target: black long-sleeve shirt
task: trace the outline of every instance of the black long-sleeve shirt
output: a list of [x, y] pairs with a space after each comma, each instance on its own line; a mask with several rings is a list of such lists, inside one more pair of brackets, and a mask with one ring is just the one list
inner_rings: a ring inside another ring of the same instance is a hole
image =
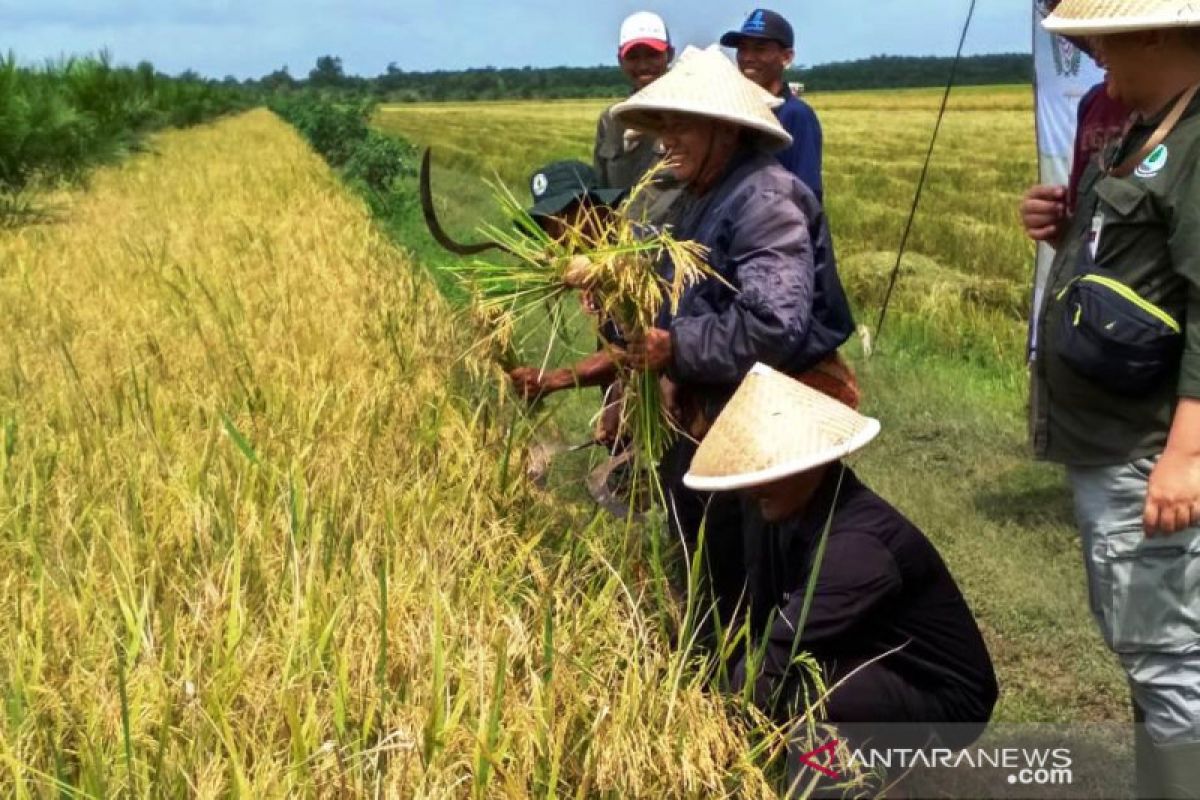
[[[769, 687], [784, 676], [791, 654], [808, 651], [824, 666], [861, 664], [897, 647], [901, 648], [878, 662], [918, 689], [937, 695], [951, 722], [987, 720], [999, 692], [989, 654], [970, 610], [943, 561], [929, 540], [903, 515], [860, 482], [848, 467], [840, 479], [841, 465], [831, 466], [805, 513], [777, 525], [765, 524], [754, 509], [745, 508], [744, 539], [752, 633], [770, 637], [761, 676]], [[810, 571], [830, 512], [829, 533], [804, 629], [798, 631]]]

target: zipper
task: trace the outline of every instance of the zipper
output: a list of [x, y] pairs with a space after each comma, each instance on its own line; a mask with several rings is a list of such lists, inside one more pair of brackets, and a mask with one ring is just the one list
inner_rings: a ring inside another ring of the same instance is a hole
[[1146, 300], [1125, 284], [1109, 277], [1093, 274], [1087, 274], [1074, 277], [1058, 294], [1057, 299], [1061, 301], [1073, 285], [1078, 281], [1083, 281], [1092, 283], [1105, 287], [1159, 320], [1177, 334], [1182, 333], [1181, 327], [1177, 321], [1162, 309]]

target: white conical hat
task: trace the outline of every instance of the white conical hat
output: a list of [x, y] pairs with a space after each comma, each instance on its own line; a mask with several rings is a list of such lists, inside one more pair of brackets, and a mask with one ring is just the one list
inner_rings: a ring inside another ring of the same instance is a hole
[[1126, 31], [1149, 30], [1177, 27], [1200, 26], [1200, 3], [1183, 0], [1063, 0], [1042, 23], [1048, 31], [1063, 35], [1105, 35]]
[[702, 491], [725, 491], [763, 485], [844, 457], [868, 444], [880, 432], [880, 424], [830, 397], [762, 364], [755, 364], [716, 420], [697, 450], [684, 481], [688, 487]]
[[734, 123], [753, 131], [760, 146], [769, 151], [782, 149], [792, 144], [792, 137], [780, 124], [771, 110], [783, 102], [743, 76], [716, 44], [702, 50], [689, 45], [668, 72], [613, 108], [613, 112], [617, 119], [632, 128], [654, 131], [658, 115], [664, 112], [688, 113]]

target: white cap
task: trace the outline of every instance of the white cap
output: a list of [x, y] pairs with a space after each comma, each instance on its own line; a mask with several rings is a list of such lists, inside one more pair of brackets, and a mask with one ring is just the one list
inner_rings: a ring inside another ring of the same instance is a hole
[[646, 45], [660, 52], [666, 51], [670, 46], [670, 40], [666, 25], [662, 18], [656, 13], [645, 11], [641, 11], [630, 15], [622, 23], [620, 29], [618, 50], [619, 56], [624, 57], [628, 50], [637, 45]]

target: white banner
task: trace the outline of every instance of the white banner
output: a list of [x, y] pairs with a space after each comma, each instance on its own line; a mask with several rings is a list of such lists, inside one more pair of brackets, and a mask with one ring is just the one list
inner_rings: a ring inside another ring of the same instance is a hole
[[[1048, 12], [1046, 0], [1033, 0], [1033, 51], [1035, 70], [1036, 119], [1040, 184], [1065, 185], [1070, 175], [1076, 128], [1078, 104], [1084, 94], [1103, 79], [1103, 73], [1091, 59], [1065, 38], [1046, 32], [1040, 24]], [[1048, 245], [1039, 244], [1038, 249], [1031, 331], [1036, 331], [1036, 316], [1054, 252]], [[1031, 333], [1030, 347], [1037, 345]]]

